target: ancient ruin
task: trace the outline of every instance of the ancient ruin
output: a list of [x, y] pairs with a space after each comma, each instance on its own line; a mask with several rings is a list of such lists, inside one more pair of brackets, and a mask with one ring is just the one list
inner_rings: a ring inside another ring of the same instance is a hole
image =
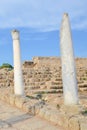
[[[0, 126], [1, 130], [4, 128], [13, 130], [15, 127], [15, 121], [18, 129], [23, 127], [24, 130], [31, 129], [33, 127], [29, 125], [34, 123], [29, 123], [30, 122], [30, 118], [28, 118], [32, 113], [32, 117], [36, 117], [35, 118], [35, 122], [33, 126], [38, 122], [36, 122], [36, 118], [38, 121], [40, 117], [52, 123], [46, 130], [50, 129], [55, 130], [59, 129], [59, 125], [60, 126], [60, 130], [64, 129], [65, 130], [87, 130], [87, 75], [87, 58], [75, 58], [74, 60], [74, 55], [72, 41], [70, 25], [68, 14], [64, 13], [63, 18], [61, 26], [60, 37], [60, 41], [61, 57], [34, 57], [32, 61], [25, 61], [21, 67], [21, 63], [20, 44], [19, 33], [17, 30], [13, 30], [12, 33], [13, 45], [14, 69], [12, 68], [0, 68], [0, 100], [1, 100], [24, 111], [24, 113], [21, 112], [16, 110], [15, 109], [11, 111], [12, 107], [7, 106], [7, 110], [3, 108], [3, 110], [1, 114], [1, 118], [5, 117], [5, 120], [1, 120], [0, 122]], [[36, 125], [35, 129], [42, 129], [43, 124], [44, 120], [43, 122], [42, 120], [41, 127], [38, 125]], [[23, 121], [27, 124], [26, 125], [21, 123], [17, 124], [19, 120]], [[7, 115], [11, 119], [7, 119], [6, 114], [5, 116], [3, 115], [4, 111], [5, 111]], [[17, 111], [18, 113], [19, 117], [15, 117], [16, 113]], [[8, 108], [10, 109], [11, 113], [7, 112]], [[5, 103], [1, 102], [0, 103], [2, 105]], [[14, 114], [14, 119], [12, 118], [13, 116]], [[47, 122], [44, 123], [47, 124]], [[23, 71], [23, 76], [22, 74]], [[37, 117], [38, 114], [38, 119]], [[43, 126], [45, 127], [46, 125]], [[33, 118], [32, 121], [33, 122]]]

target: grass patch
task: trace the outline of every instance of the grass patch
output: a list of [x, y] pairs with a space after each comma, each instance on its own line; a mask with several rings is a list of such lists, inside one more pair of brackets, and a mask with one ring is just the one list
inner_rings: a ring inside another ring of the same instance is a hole
[[57, 93], [59, 92], [55, 90], [53, 91], [43, 91], [35, 92], [35, 94], [52, 94]]
[[38, 99], [36, 100], [41, 99], [42, 99], [42, 94], [37, 94], [36, 96], [32, 96], [28, 95], [25, 97], [32, 99]]
[[58, 103], [56, 106], [58, 110], [60, 109], [60, 105]]
[[32, 99], [36, 99], [36, 97], [28, 95], [25, 97]]
[[83, 80], [87, 80], [87, 77], [84, 77]]
[[86, 110], [82, 112], [83, 115], [87, 115], [87, 110]]

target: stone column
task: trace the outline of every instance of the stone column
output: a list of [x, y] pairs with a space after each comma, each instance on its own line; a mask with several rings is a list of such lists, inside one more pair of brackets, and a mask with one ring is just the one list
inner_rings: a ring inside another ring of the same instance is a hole
[[64, 96], [64, 104], [67, 105], [74, 105], [78, 104], [78, 90], [76, 76], [76, 70], [74, 58], [73, 47], [72, 43], [72, 39], [70, 25], [69, 18], [67, 13], [66, 12], [63, 16], [61, 27], [60, 34], [60, 41], [61, 55], [62, 71], [63, 88]]
[[24, 94], [24, 86], [22, 72], [21, 56], [20, 51], [20, 42], [19, 35], [19, 31], [15, 30], [14, 30], [10, 33], [12, 34], [13, 44], [13, 49], [14, 63], [14, 91], [16, 95], [20, 95], [23, 96]]

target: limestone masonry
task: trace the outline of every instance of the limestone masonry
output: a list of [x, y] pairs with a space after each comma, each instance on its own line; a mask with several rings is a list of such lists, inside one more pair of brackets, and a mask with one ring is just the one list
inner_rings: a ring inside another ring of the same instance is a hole
[[[47, 90], [54, 90], [60, 93], [62, 93], [62, 86], [61, 69], [60, 58], [56, 57], [34, 57], [32, 61], [25, 61], [22, 66], [23, 72], [23, 76], [25, 88], [27, 93], [28, 93], [28, 88], [30, 91], [30, 89]], [[76, 58], [76, 69], [77, 73], [78, 87], [79, 91], [86, 91], [87, 89], [87, 58]], [[14, 70], [4, 69], [0, 69], [0, 87], [9, 87], [13, 88], [14, 84], [13, 80], [14, 78]]]

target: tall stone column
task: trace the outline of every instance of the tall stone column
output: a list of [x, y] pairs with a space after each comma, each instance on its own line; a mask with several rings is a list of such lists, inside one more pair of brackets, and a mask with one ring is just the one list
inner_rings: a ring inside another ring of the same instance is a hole
[[23, 96], [24, 94], [24, 86], [22, 72], [21, 56], [20, 49], [20, 42], [19, 35], [19, 31], [15, 30], [14, 30], [10, 33], [12, 34], [13, 44], [13, 50], [14, 64], [14, 91], [16, 95], [20, 95]]
[[60, 41], [61, 55], [62, 71], [63, 88], [64, 98], [64, 104], [67, 105], [74, 105], [78, 104], [78, 90], [76, 76], [76, 68], [75, 66], [74, 55], [72, 41], [71, 30], [70, 25], [69, 18], [67, 13], [66, 12], [63, 16], [61, 27], [60, 34]]

